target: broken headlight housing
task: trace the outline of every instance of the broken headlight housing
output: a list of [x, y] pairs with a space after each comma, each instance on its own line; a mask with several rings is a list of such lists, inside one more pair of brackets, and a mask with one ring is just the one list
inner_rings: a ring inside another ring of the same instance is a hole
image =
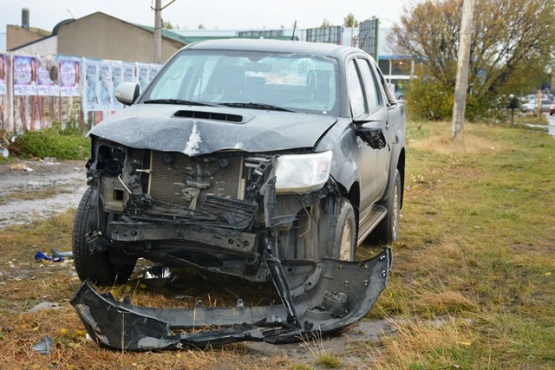
[[276, 165], [276, 193], [306, 193], [318, 190], [323, 187], [328, 180], [333, 156], [331, 150], [326, 152], [307, 154], [283, 155], [277, 158]]

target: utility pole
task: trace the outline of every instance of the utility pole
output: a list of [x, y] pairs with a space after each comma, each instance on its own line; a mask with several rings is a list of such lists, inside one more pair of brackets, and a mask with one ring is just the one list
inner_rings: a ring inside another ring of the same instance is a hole
[[473, 22], [474, 0], [464, 0], [463, 6], [462, 23], [461, 27], [460, 44], [458, 54], [457, 72], [453, 112], [452, 135], [452, 139], [455, 139], [461, 135], [463, 131], [464, 123], [465, 109], [468, 81], [470, 51], [471, 35]]
[[155, 7], [150, 9], [153, 9], [155, 13], [154, 32], [154, 62], [160, 64], [162, 63], [161, 53], [162, 19], [161, 14], [163, 9], [164, 9], [173, 3], [176, 0], [173, 0], [162, 8], [161, 0], [155, 0]]

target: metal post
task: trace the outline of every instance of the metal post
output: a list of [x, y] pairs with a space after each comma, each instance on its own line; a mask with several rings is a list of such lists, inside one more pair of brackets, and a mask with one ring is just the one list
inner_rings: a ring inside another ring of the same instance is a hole
[[172, 4], [176, 0], [172, 0], [172, 1], [166, 5], [162, 7], [161, 0], [155, 0], [155, 6], [153, 9], [155, 13], [154, 32], [154, 62], [160, 64], [162, 63], [161, 49], [162, 31], [162, 22], [161, 13], [163, 9]]
[[161, 63], [161, 0], [156, 0], [155, 3], [154, 14], [155, 12], [154, 33], [154, 63]]

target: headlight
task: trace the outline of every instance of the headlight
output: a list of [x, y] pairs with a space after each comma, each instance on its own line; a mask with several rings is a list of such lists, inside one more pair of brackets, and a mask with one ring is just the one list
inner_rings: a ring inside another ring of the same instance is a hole
[[327, 181], [329, 177], [332, 159], [332, 152], [328, 151], [320, 153], [292, 155], [283, 155], [278, 158], [276, 164], [276, 193], [306, 193], [320, 189]]

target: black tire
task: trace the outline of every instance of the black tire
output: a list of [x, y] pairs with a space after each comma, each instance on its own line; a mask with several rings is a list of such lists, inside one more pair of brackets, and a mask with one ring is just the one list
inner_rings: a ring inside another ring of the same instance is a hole
[[111, 285], [115, 283], [121, 284], [126, 282], [132, 273], [135, 265], [135, 263], [119, 266], [114, 265], [111, 261], [109, 247], [102, 252], [92, 253], [91, 252], [87, 243], [87, 235], [99, 229], [97, 225], [98, 221], [98, 194], [96, 190], [92, 188], [88, 188], [84, 194], [78, 206], [75, 218], [73, 230], [72, 247], [74, 263], [76, 271], [80, 279], [84, 281], [88, 279], [92, 282], [101, 285]]
[[338, 215], [335, 221], [334, 227], [333, 248], [333, 258], [348, 261], [353, 261], [355, 257], [357, 241], [357, 228], [355, 214], [352, 205], [346, 198], [342, 198], [339, 203]]
[[389, 183], [384, 199], [379, 203], [386, 207], [387, 213], [385, 217], [372, 232], [370, 235], [369, 241], [373, 244], [390, 244], [394, 242], [398, 239], [398, 234], [400, 214], [401, 204], [401, 193], [402, 189], [400, 173], [396, 168], [393, 181]]

